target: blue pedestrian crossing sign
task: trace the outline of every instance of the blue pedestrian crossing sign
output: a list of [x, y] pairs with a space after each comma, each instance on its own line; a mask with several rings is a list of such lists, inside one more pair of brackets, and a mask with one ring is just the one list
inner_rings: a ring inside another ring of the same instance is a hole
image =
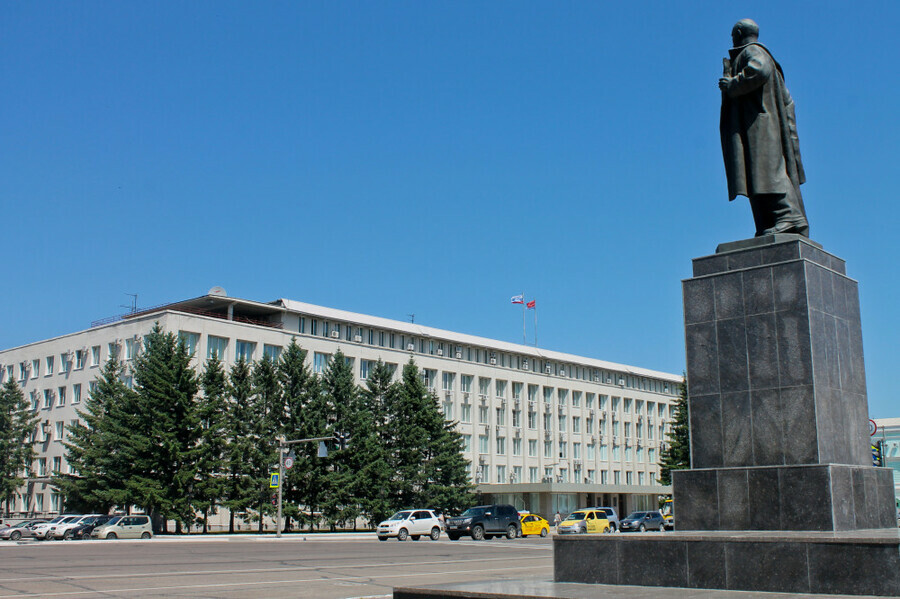
[[277, 473], [271, 473], [270, 476], [270, 488], [278, 488], [280, 485], [279, 474]]

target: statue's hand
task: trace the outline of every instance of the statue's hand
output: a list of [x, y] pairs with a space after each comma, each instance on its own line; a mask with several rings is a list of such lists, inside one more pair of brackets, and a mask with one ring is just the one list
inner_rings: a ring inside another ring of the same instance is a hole
[[723, 91], [727, 91], [728, 87], [729, 87], [730, 83], [734, 78], [730, 77], [723, 77], [719, 79], [718, 84], [719, 89]]

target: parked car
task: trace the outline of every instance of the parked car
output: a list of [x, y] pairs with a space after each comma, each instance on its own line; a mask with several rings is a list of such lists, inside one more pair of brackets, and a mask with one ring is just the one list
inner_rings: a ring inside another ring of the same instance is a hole
[[33, 530], [34, 534], [34, 538], [44, 540], [49, 540], [53, 539], [53, 532], [57, 526], [76, 520], [82, 517], [81, 515], [72, 515], [70, 514], [56, 517], [48, 522], [35, 526]]
[[395, 536], [400, 541], [405, 541], [408, 537], [417, 540], [422, 536], [428, 536], [435, 541], [439, 539], [442, 528], [438, 513], [432, 510], [403, 510], [392, 515], [389, 519], [379, 523], [376, 532], [379, 540], [384, 541]]
[[32, 538], [34, 534], [33, 530], [36, 525], [46, 523], [47, 519], [36, 519], [34, 520], [27, 520], [16, 524], [4, 529], [0, 530], [0, 539], [7, 540], [17, 541], [23, 538]]
[[658, 511], [640, 511], [632, 512], [628, 517], [621, 521], [620, 528], [621, 532], [634, 531], [644, 532], [648, 530], [658, 530], [661, 532], [665, 532], [665, 521], [661, 513]]
[[92, 519], [101, 515], [99, 514], [89, 514], [58, 523], [48, 534], [48, 538], [67, 540], [72, 537], [72, 530]]
[[596, 509], [588, 508], [574, 511], [567, 516], [557, 527], [557, 534], [575, 534], [598, 533], [607, 533], [611, 532], [610, 524], [604, 511]]
[[544, 538], [548, 535], [550, 526], [547, 520], [538, 515], [526, 512], [525, 514], [520, 513], [521, 536], [526, 537], [530, 535], [539, 535]]
[[121, 539], [134, 538], [149, 539], [153, 537], [152, 524], [149, 516], [143, 515], [133, 515], [131, 516], [116, 516], [104, 524], [95, 528], [91, 533], [91, 539]]
[[600, 507], [590, 508], [592, 509], [604, 512], [608, 521], [609, 521], [611, 532], [614, 532], [618, 530], [620, 520], [616, 511], [615, 508], [602, 506]]
[[75, 539], [90, 539], [91, 532], [97, 527], [107, 523], [116, 516], [108, 515], [99, 515], [95, 516], [92, 516], [80, 523], [70, 531], [70, 538]]
[[446, 519], [446, 528], [448, 536], [451, 540], [457, 540], [462, 536], [471, 536], [475, 541], [505, 535], [508, 539], [513, 539], [520, 535], [521, 529], [518, 513], [513, 505], [503, 504], [477, 506], [470, 508], [458, 517], [454, 517]]

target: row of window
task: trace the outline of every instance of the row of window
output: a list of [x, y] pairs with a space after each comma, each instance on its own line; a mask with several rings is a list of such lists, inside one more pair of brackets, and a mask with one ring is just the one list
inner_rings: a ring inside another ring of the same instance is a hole
[[[622, 462], [624, 448], [624, 462], [635, 462], [655, 465], [657, 456], [655, 447], [644, 448], [641, 444], [627, 445], [600, 443], [602, 444], [574, 442], [571, 444], [572, 450], [571, 457], [569, 453], [569, 445], [567, 441], [544, 440], [542, 457], [552, 459], [556, 458], [595, 461], [593, 460]], [[511, 447], [511, 455], [515, 457], [523, 455], [523, 438], [513, 438], [509, 444], [506, 437], [495, 437], [495, 455], [510, 455], [509, 451]], [[487, 456], [490, 452], [490, 438], [485, 435], [478, 435], [478, 453]], [[538, 458], [539, 440], [530, 438], [527, 442], [527, 457]], [[464, 453], [472, 454], [472, 436], [468, 434], [463, 434]]]
[[[69, 351], [39, 359], [26, 360], [18, 363], [18, 381], [23, 383], [28, 380], [35, 380], [42, 376], [49, 377], [55, 374], [66, 375], [73, 370], [80, 370], [86, 367], [95, 367], [101, 365], [101, 345], [93, 346]], [[140, 352], [141, 340], [136, 336], [124, 340], [124, 360], [132, 360]], [[0, 373], [3, 382], [14, 378], [16, 374], [16, 365], [8, 363]], [[122, 344], [118, 340], [107, 344], [107, 357], [116, 357], [120, 355]]]
[[[36, 411], [42, 408], [47, 409], [66, 406], [69, 401], [74, 405], [80, 404], [82, 400], [82, 384], [78, 383], [71, 386], [71, 396], [69, 395], [67, 386], [62, 386], [40, 390], [39, 389], [31, 390], [29, 394], [32, 409]], [[97, 385], [97, 381], [91, 381], [89, 384], [89, 390], [91, 393], [95, 391]]]
[[[491, 468], [484, 463], [475, 471], [475, 482], [488, 484], [557, 482], [558, 483], [580, 483], [597, 484], [597, 469], [583, 469], [579, 467], [573, 467], [571, 471], [567, 468], [559, 468], [556, 472], [553, 467], [528, 467], [527, 478], [523, 478], [524, 472], [524, 466], [514, 466], [509, 470], [506, 465], [499, 465], [495, 467], [496, 478], [491, 478]], [[625, 471], [625, 485], [637, 484], [642, 486], [646, 485], [659, 486], [654, 474], [641, 471]], [[612, 470], [612, 485], [622, 485], [622, 470]], [[599, 470], [600, 477], [599, 484], [610, 484], [610, 470]]]

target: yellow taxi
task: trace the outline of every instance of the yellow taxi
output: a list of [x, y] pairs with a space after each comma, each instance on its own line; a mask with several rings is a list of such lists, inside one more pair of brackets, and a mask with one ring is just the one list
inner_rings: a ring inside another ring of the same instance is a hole
[[567, 516], [557, 527], [557, 534], [575, 534], [598, 533], [607, 533], [611, 532], [609, 522], [604, 511], [589, 509], [575, 510]]
[[548, 535], [550, 527], [547, 520], [538, 515], [530, 513], [520, 514], [521, 528], [521, 536], [524, 537], [531, 535], [539, 535], [544, 538]]

